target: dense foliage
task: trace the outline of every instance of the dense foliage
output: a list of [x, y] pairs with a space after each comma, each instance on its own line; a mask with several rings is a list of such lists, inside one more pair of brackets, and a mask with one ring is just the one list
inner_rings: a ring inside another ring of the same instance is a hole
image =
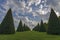
[[60, 34], [60, 22], [56, 14], [52, 8], [51, 11], [48, 23], [48, 28], [47, 33], [50, 34]]
[[46, 29], [42, 20], [41, 21], [40, 28], [39, 32], [46, 32]]
[[14, 24], [13, 20], [12, 13], [11, 9], [9, 9], [6, 15], [1, 24], [0, 29], [0, 34], [14, 34], [15, 32]]

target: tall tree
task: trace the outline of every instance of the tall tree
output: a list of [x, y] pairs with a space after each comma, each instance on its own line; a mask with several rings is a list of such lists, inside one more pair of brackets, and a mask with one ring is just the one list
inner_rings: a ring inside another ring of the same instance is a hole
[[23, 30], [23, 25], [21, 19], [17, 29], [17, 32], [23, 32], [24, 28]]
[[39, 23], [32, 29], [35, 31], [39, 31], [40, 26]]
[[0, 34], [14, 34], [15, 32], [14, 24], [13, 20], [12, 13], [11, 9], [9, 9], [6, 15], [1, 24], [0, 29]]
[[48, 28], [47, 33], [50, 34], [60, 34], [60, 23], [58, 18], [56, 14], [52, 8], [51, 11], [48, 23]]
[[41, 22], [39, 32], [46, 32], [46, 29], [44, 25], [42, 19]]

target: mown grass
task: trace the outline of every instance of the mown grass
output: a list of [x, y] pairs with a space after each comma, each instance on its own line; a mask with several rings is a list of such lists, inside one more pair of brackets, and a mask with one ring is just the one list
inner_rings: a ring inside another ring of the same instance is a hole
[[29, 31], [25, 32], [16, 32], [16, 34], [6, 35], [0, 35], [0, 40], [60, 40], [60, 35], [47, 35], [46, 32], [38, 32], [32, 31]]

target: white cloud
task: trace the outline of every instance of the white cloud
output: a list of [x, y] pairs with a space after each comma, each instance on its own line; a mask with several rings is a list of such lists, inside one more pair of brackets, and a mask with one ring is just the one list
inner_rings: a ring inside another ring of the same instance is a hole
[[31, 30], [35, 27], [38, 22], [33, 20], [29, 20], [28, 17], [25, 17], [26, 21], [23, 22], [26, 23], [29, 27]]
[[[47, 4], [55, 10], [55, 11], [60, 12], [60, 11], [59, 7], [60, 9], [60, 0], [54, 0], [50, 1], [52, 0], [47, 0]], [[60, 14], [60, 13], [59, 13], [58, 17]], [[57, 14], [58, 14], [58, 13], [57, 12]]]
[[29, 17], [25, 17], [26, 21], [28, 22], [31, 21], [27, 18]]
[[[27, 0], [27, 2], [26, 4], [24, 0], [23, 1], [19, 0], [20, 1], [16, 0], [7, 0], [6, 4], [2, 5], [6, 10], [4, 13], [7, 12], [8, 9], [11, 8], [12, 8], [12, 10], [13, 12], [11, 13], [16, 14], [16, 16], [14, 18], [14, 22], [16, 27], [17, 27], [20, 20], [20, 18], [23, 22], [24, 23], [25, 23], [32, 29], [38, 22], [39, 21], [31, 20], [27, 17], [29, 16], [19, 16], [20, 12], [22, 15], [25, 15], [25, 13], [29, 13], [33, 15], [30, 16], [36, 17], [34, 16], [46, 15], [48, 13], [49, 9], [47, 9], [48, 5], [45, 9], [43, 9], [44, 7], [41, 3], [41, 6], [40, 4], [41, 2], [41, 0]], [[36, 9], [38, 10], [33, 10], [33, 7], [30, 5], [33, 5], [34, 3], [36, 7], [37, 6], [40, 5], [40, 7], [41, 8]], [[43, 2], [44, 4], [44, 1]], [[46, 6], [46, 5], [45, 4], [45, 6]], [[14, 12], [15, 12], [16, 13], [14, 13]], [[37, 20], [38, 20], [38, 19], [37, 18]]]
[[43, 6], [42, 3], [39, 8], [41, 8], [42, 10]]
[[45, 9], [40, 9], [35, 11], [37, 12], [41, 15], [46, 15], [50, 10], [51, 9], [43, 8]]
[[27, 6], [25, 9], [25, 12], [29, 12], [28, 13], [32, 12], [32, 8]]
[[59, 12], [55, 11], [56, 15], [59, 17], [60, 16]]
[[35, 12], [32, 12], [32, 13], [34, 17], [39, 15]]
[[27, 4], [28, 2], [28, 6], [30, 6], [35, 3], [35, 6], [39, 5], [41, 2], [41, 0], [28, 0]]
[[36, 0], [35, 2], [37, 3], [35, 4], [36, 6], [40, 4], [41, 2], [41, 0]]
[[60, 16], [59, 12], [56, 12], [57, 16]]

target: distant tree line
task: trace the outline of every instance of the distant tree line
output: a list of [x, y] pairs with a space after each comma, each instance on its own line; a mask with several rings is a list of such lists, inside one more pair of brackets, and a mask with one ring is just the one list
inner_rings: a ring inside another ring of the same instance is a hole
[[39, 22], [33, 29], [35, 31], [42, 32], [46, 32], [46, 30], [42, 20], [41, 19], [41, 24], [39, 26]]
[[23, 26], [21, 19], [17, 29], [17, 32], [29, 31], [30, 31], [29, 27], [25, 24]]

